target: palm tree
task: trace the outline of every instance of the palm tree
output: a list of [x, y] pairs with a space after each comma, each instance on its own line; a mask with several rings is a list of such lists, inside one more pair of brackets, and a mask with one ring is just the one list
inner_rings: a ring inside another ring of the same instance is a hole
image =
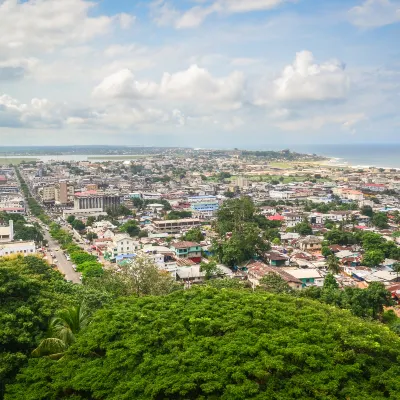
[[338, 274], [340, 271], [340, 266], [338, 258], [334, 255], [329, 255], [327, 258], [327, 269], [333, 274]]
[[32, 351], [32, 356], [36, 357], [47, 356], [53, 359], [60, 359], [68, 348], [74, 343], [76, 334], [77, 334], [88, 325], [88, 315], [83, 305], [78, 305], [57, 312], [54, 318], [52, 318], [49, 324], [48, 334], [48, 338], [42, 340], [38, 347]]

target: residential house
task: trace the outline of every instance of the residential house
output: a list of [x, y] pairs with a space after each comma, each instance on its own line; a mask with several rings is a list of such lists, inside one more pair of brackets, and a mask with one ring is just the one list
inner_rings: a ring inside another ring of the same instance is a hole
[[316, 236], [310, 235], [302, 239], [298, 240], [297, 245], [302, 251], [312, 252], [321, 250], [322, 246], [322, 240]]
[[183, 242], [179, 242], [173, 243], [171, 245], [171, 249], [174, 251], [177, 258], [187, 258], [197, 263], [201, 262], [202, 255], [201, 250], [201, 245], [198, 243], [186, 241], [181, 241]]

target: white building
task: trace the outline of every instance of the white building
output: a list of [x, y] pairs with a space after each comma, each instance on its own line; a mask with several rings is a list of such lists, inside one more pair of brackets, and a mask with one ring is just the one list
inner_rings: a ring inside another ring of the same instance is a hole
[[289, 199], [295, 197], [295, 192], [291, 191], [281, 191], [271, 190], [269, 193], [270, 198], [284, 200]]
[[112, 258], [123, 255], [129, 255], [135, 253], [139, 246], [139, 243], [137, 242], [127, 234], [119, 234], [114, 236], [113, 241], [109, 245], [106, 252], [111, 253]]
[[8, 242], [0, 243], [0, 257], [12, 255], [16, 255], [20, 254], [25, 256], [30, 255], [32, 255], [36, 253], [36, 249], [34, 241], [17, 241], [15, 242]]

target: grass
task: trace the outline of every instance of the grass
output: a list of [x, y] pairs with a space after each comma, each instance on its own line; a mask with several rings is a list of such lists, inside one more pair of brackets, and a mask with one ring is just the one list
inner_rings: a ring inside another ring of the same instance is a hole
[[18, 165], [22, 163], [23, 161], [27, 162], [32, 161], [37, 161], [40, 159], [34, 158], [16, 158], [0, 157], [0, 165], [7, 165], [11, 164], [14, 165]]

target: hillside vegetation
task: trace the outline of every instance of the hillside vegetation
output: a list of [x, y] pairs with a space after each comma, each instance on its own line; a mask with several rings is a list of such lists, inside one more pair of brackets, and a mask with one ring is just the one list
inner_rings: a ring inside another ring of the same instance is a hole
[[60, 360], [54, 361], [47, 358], [30, 359], [27, 367], [21, 371], [15, 383], [8, 386], [5, 400], [51, 400], [72, 399], [76, 400], [187, 399], [280, 399], [361, 399], [366, 400], [399, 399], [400, 387], [400, 338], [379, 322], [367, 322], [351, 315], [349, 311], [339, 309], [310, 300], [266, 293], [253, 293], [243, 290], [219, 289], [203, 287], [185, 291], [178, 291], [166, 296], [119, 299], [116, 303], [97, 312], [88, 326]]

